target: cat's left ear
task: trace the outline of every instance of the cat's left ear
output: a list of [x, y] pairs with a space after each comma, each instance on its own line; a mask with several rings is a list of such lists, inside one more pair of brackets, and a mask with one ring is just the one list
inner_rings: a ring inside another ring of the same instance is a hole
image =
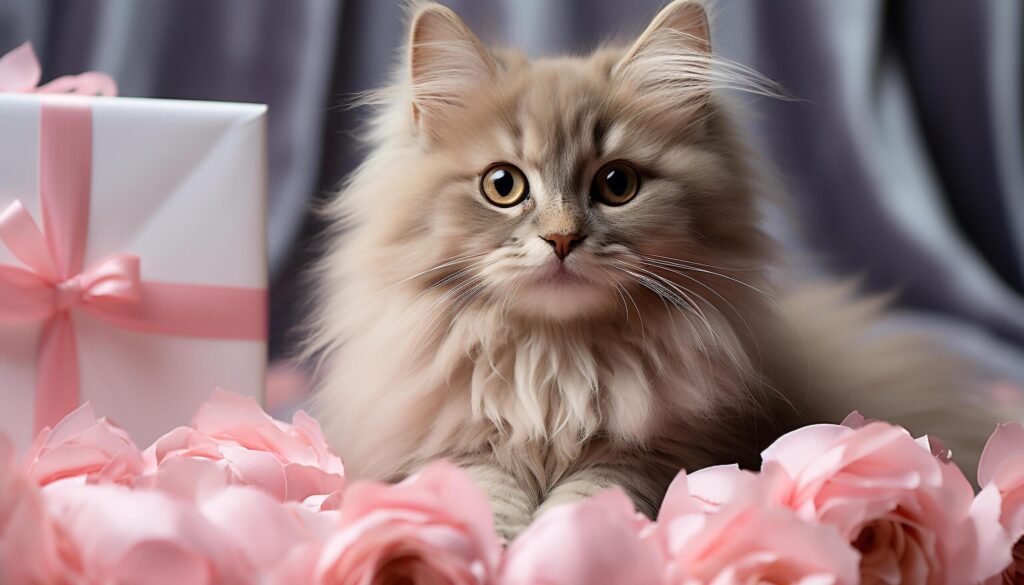
[[493, 78], [497, 67], [483, 44], [452, 10], [439, 4], [427, 3], [418, 8], [412, 20], [409, 35], [409, 62], [412, 90], [412, 113], [416, 129], [430, 133], [449, 116], [453, 115], [475, 89]]
[[704, 0], [675, 0], [662, 9], [615, 67], [613, 75], [633, 80], [642, 91], [663, 94], [660, 98], [674, 104], [679, 99], [688, 99], [710, 91], [711, 48], [710, 27]]

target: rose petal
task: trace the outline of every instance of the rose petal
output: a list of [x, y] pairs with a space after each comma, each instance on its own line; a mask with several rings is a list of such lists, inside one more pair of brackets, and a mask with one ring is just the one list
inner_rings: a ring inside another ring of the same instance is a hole
[[44, 490], [47, 505], [53, 517], [60, 519], [60, 526], [69, 543], [73, 543], [80, 561], [82, 574], [86, 582], [123, 582], [116, 579], [118, 571], [133, 569], [141, 562], [135, 555], [148, 559], [154, 542], [164, 543], [159, 550], [180, 549], [187, 552], [176, 552], [173, 556], [187, 563], [189, 574], [206, 574], [190, 566], [196, 558], [201, 558], [216, 583], [235, 583], [247, 581], [250, 568], [242, 551], [201, 515], [194, 505], [155, 491], [133, 490], [117, 485], [77, 485], [64, 483], [47, 486]]
[[1003, 463], [1011, 459], [1024, 455], [1024, 428], [1018, 423], [999, 424], [987, 442], [984, 448], [978, 464], [978, 483], [982, 486], [989, 484], [994, 478], [998, 470]]
[[222, 490], [201, 503], [200, 510], [205, 518], [233, 540], [236, 546], [245, 553], [251, 564], [264, 572], [277, 565], [294, 547], [304, 542], [303, 527], [295, 516], [283, 508], [278, 501], [260, 490], [243, 486], [232, 486]]
[[866, 419], [858, 410], [854, 410], [839, 424], [841, 425], [855, 430], [865, 426], [870, 422], [875, 422], [874, 419]]
[[[742, 498], [709, 516], [692, 515], [675, 518], [658, 528], [666, 536], [670, 559], [669, 584], [707, 583], [797, 583], [828, 578], [828, 582], [851, 585], [859, 582], [858, 555], [833, 527], [802, 521], [791, 510], [767, 506], [757, 498]], [[697, 524], [695, 518], [704, 518]]]
[[688, 476], [688, 485], [691, 497], [695, 498], [702, 503], [707, 511], [712, 511], [724, 504], [733, 501], [738, 497], [753, 490], [758, 479], [758, 475], [748, 471], [741, 470], [737, 464], [708, 467], [697, 471]]
[[286, 477], [286, 499], [290, 501], [303, 501], [312, 495], [325, 495], [338, 492], [345, 486], [345, 479], [340, 475], [327, 472], [317, 467], [309, 466], [293, 463], [285, 464], [283, 469]]
[[682, 469], [676, 476], [670, 485], [663, 500], [658, 516], [658, 521], [662, 522], [669, 519], [685, 515], [704, 512], [707, 508], [701, 501], [693, 497], [690, 491], [688, 474]]
[[507, 585], [587, 585], [598, 583], [605, 585], [656, 585], [662, 582], [664, 558], [653, 539], [646, 539], [641, 535], [649, 522], [639, 518], [631, 501], [621, 490], [614, 489], [600, 494], [591, 499], [555, 508], [543, 515], [512, 543], [506, 556], [502, 584]]
[[38, 86], [41, 76], [41, 69], [37, 58], [30, 42], [26, 42], [0, 57], [0, 92], [17, 92], [30, 90]]
[[13, 445], [5, 435], [0, 434], [0, 583], [47, 583], [55, 581], [60, 569], [56, 539], [51, 520], [47, 515], [42, 495], [36, 485], [18, 472], [15, 466]]
[[201, 555], [174, 542], [163, 540], [143, 541], [132, 547], [112, 565], [109, 578], [111, 583], [136, 583], [150, 585], [206, 585], [215, 583], [215, 577], [211, 566]]
[[126, 432], [104, 419], [95, 417], [87, 402], [63, 418], [53, 429], [45, 429], [39, 434], [26, 455], [23, 466], [27, 476], [40, 485], [45, 485], [70, 478], [91, 483], [105, 482], [129, 484], [144, 471], [143, 457]]
[[762, 453], [762, 458], [764, 462], [772, 461], [777, 462], [791, 477], [795, 477], [814, 462], [825, 456], [829, 449], [841, 439], [849, 435], [854, 430], [838, 425], [820, 424], [807, 426], [790, 432], [779, 438]]
[[287, 479], [284, 468], [279, 459], [271, 453], [252, 450], [224, 443], [220, 448], [228, 465], [232, 472], [242, 484], [257, 487], [272, 495], [279, 500], [284, 500], [287, 494]]

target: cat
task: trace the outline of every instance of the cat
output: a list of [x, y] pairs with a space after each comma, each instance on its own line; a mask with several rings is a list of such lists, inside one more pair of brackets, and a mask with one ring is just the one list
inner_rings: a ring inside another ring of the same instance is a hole
[[455, 461], [482, 485], [491, 500], [499, 533], [511, 538], [548, 508], [620, 485], [644, 514], [654, 517], [667, 486], [679, 470], [733, 462], [757, 467], [760, 449], [789, 428], [817, 421], [838, 421], [853, 409], [943, 436], [965, 460], [975, 456], [994, 419], [958, 397], [959, 371], [926, 341], [907, 335], [872, 336], [883, 302], [854, 298], [846, 285], [798, 285], [770, 275], [781, 263], [776, 245], [761, 228], [759, 182], [718, 87], [766, 91], [771, 88], [750, 71], [713, 56], [706, 7], [697, 0], [677, 0], [665, 6], [631, 47], [602, 47], [588, 56], [530, 60], [516, 51], [488, 49], [450, 9], [430, 2], [412, 6], [407, 53], [394, 84], [366, 99], [378, 110], [366, 137], [372, 151], [325, 211], [334, 226], [328, 252], [318, 269], [319, 295], [308, 348], [323, 359], [315, 410], [352, 476], [396, 481], [437, 457]]

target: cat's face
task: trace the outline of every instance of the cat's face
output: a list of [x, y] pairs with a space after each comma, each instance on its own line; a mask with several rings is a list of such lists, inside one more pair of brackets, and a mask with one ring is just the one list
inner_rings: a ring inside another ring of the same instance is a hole
[[709, 94], [710, 72], [705, 15], [694, 2], [678, 2], [662, 13], [630, 50], [601, 50], [588, 57], [529, 61], [516, 54], [487, 51], [451, 12], [434, 4], [421, 9], [413, 23], [410, 56], [412, 92], [410, 139], [393, 160], [400, 161], [402, 177], [384, 178], [393, 208], [388, 212], [396, 239], [395, 254], [416, 254], [416, 261], [390, 262], [388, 268], [402, 266], [395, 280], [412, 279], [422, 291], [443, 292], [456, 311], [475, 302], [498, 304], [506, 311], [555, 319], [593, 317], [603, 312], [636, 310], [637, 296], [684, 297], [688, 287], [676, 284], [683, 269], [671, 262], [725, 264], [748, 253], [755, 219], [736, 160]]

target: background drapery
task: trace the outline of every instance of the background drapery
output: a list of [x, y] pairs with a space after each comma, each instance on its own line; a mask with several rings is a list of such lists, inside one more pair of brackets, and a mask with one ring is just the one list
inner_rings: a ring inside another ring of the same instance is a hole
[[[745, 129], [792, 201], [791, 213], [770, 214], [772, 224], [802, 272], [860, 275], [867, 291], [897, 291], [898, 326], [930, 330], [983, 365], [991, 382], [1024, 383], [1024, 39], [1024, 4], [1016, 0], [720, 0], [714, 5], [713, 36], [717, 52], [779, 81], [797, 100], [785, 101], [746, 97]], [[403, 1], [377, 0], [0, 0], [0, 54], [31, 39], [44, 64], [44, 79], [93, 68], [113, 74], [126, 96], [262, 102], [270, 105], [270, 182], [269, 239], [272, 276], [272, 357], [287, 357], [308, 296], [302, 269], [316, 258], [319, 222], [310, 211], [362, 157], [352, 136], [366, 113], [340, 107], [347, 95], [385, 83], [404, 38]], [[609, 38], [627, 39], [639, 32], [662, 4], [661, 0], [446, 0], [486, 41], [519, 46], [532, 55], [584, 51]]]

